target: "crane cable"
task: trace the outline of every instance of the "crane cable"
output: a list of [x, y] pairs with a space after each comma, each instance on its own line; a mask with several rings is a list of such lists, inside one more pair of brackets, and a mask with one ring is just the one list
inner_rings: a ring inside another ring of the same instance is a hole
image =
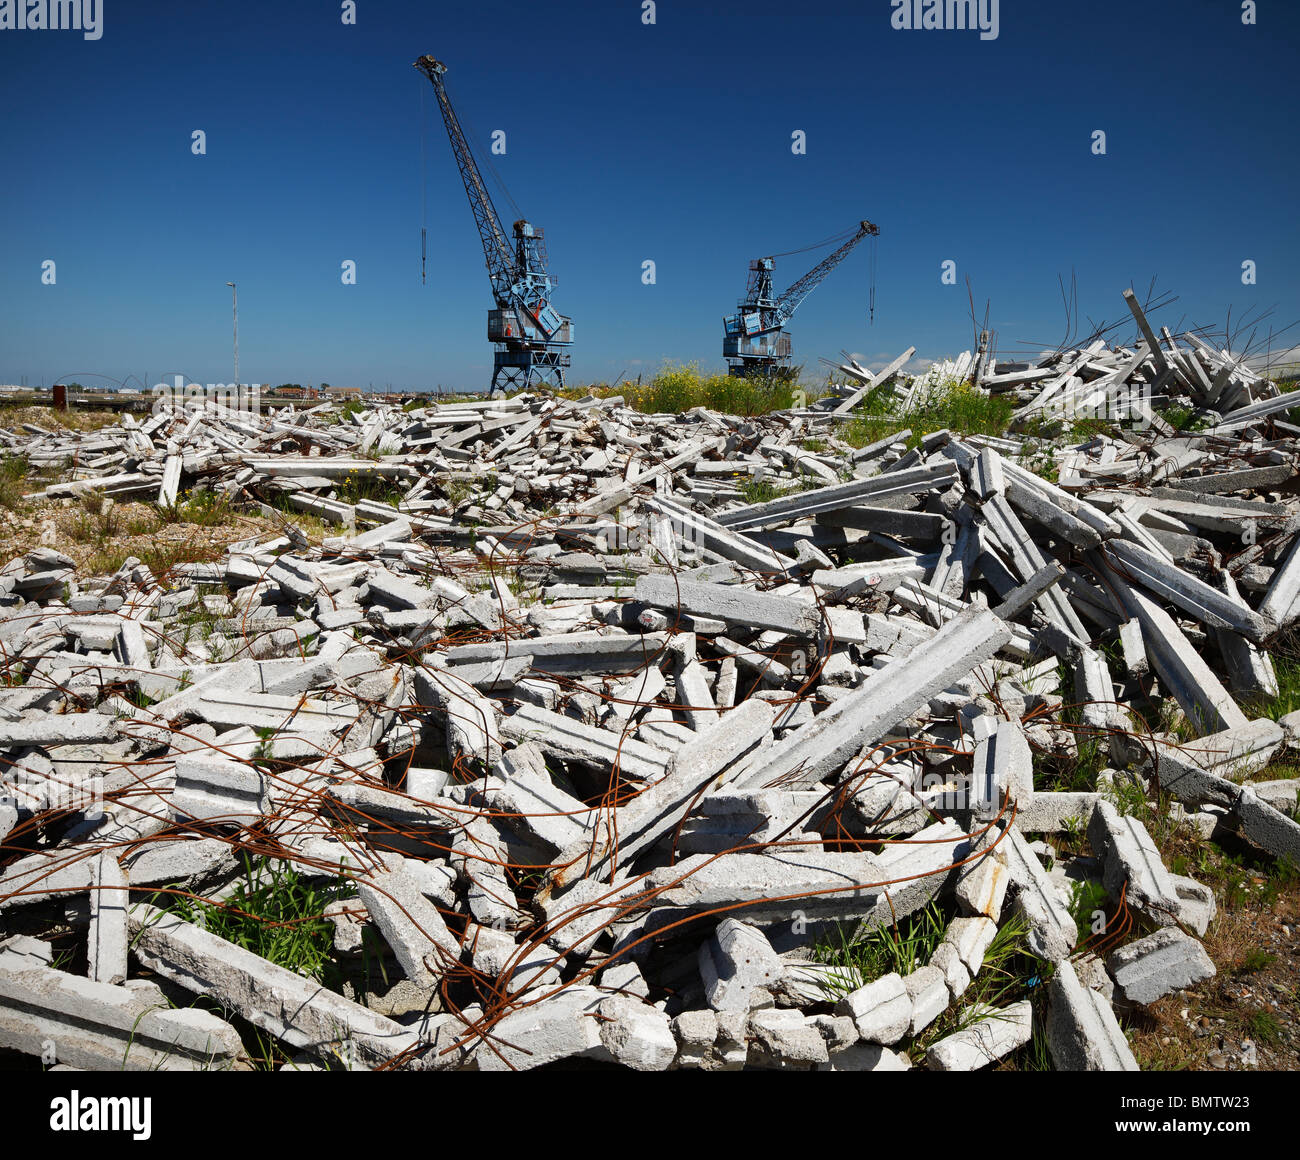
[[421, 285], [426, 284], [427, 227], [427, 129], [425, 109], [425, 90], [427, 85], [421, 81], [419, 86], [420, 96], [420, 125], [419, 129], [420, 143], [421, 261]]
[[874, 234], [871, 238], [870, 265], [869, 301], [869, 325], [874, 325], [874, 317], [876, 293], [876, 283], [877, 261], [878, 252], [877, 247], [878, 236]]
[[849, 229], [823, 240], [801, 248], [783, 252], [774, 253], [766, 256], [773, 258], [795, 255], [826, 247], [846, 240], [858, 232], [857, 229]]
[[[482, 153], [481, 158], [498, 190], [513, 210], [517, 219], [524, 219], [525, 215], [511, 195], [503, 179], [491, 160], [490, 145], [488, 150]], [[458, 111], [457, 115], [466, 131], [468, 141], [479, 139], [476, 128], [463, 113]], [[471, 152], [477, 164], [480, 154], [471, 147]]]

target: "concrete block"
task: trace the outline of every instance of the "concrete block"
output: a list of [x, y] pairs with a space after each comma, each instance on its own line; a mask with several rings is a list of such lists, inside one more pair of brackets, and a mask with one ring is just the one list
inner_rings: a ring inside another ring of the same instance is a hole
[[90, 926], [88, 938], [89, 978], [101, 983], [120, 984], [126, 980], [128, 967], [127, 945], [128, 941], [127, 916], [128, 893], [126, 876], [115, 855], [107, 851], [94, 858], [90, 895]]
[[930, 960], [930, 965], [940, 970], [944, 977], [945, 983], [953, 1000], [959, 999], [972, 982], [970, 973], [961, 959], [956, 947], [952, 943], [944, 942], [937, 947]]
[[35, 747], [42, 748], [66, 744], [82, 744], [114, 741], [118, 735], [118, 724], [116, 718], [99, 713], [57, 714], [34, 711], [15, 721], [0, 718], [0, 749]]
[[1024, 834], [1039, 833], [1053, 834], [1062, 832], [1074, 825], [1086, 829], [1100, 795], [1088, 792], [1048, 791], [1035, 793], [1029, 803], [1021, 805], [1016, 814], [1014, 825]]
[[860, 1043], [832, 1055], [827, 1063], [815, 1065], [813, 1071], [864, 1072], [889, 1072], [910, 1070], [912, 1064], [906, 1055], [881, 1045]]
[[381, 1064], [417, 1047], [420, 1042], [406, 1028], [261, 957], [163, 911], [138, 903], [129, 913], [133, 954], [143, 965], [196, 994], [208, 996], [293, 1047], [326, 1057], [353, 1057], [369, 1065]]
[[699, 951], [699, 967], [709, 1007], [716, 1011], [749, 1011], [751, 995], [755, 988], [773, 989], [784, 972], [784, 965], [761, 930], [732, 918], [725, 918], [718, 925], [713, 935], [702, 944]]
[[649, 986], [637, 964], [629, 960], [615, 962], [602, 971], [600, 977], [600, 985], [606, 989], [619, 991], [627, 995], [644, 1000], [649, 999]]
[[1022, 807], [1029, 806], [1034, 796], [1032, 753], [1019, 721], [1002, 719], [998, 722], [995, 731], [977, 744], [972, 768], [973, 803], [977, 818], [988, 820], [995, 816], [1001, 807], [1003, 795], [1008, 795], [1011, 801]]
[[961, 868], [955, 891], [960, 908], [964, 914], [972, 916], [984, 916], [996, 922], [1000, 917], [1007, 890], [1011, 882], [1010, 875], [1002, 855], [994, 849], [980, 859]]
[[174, 816], [241, 825], [256, 824], [271, 808], [268, 780], [264, 773], [255, 766], [219, 757], [188, 755], [178, 756], [175, 764], [176, 786], [170, 799]]
[[1140, 1071], [1108, 1000], [1096, 991], [1083, 986], [1070, 961], [1062, 961], [1057, 967], [1049, 986], [1049, 1014], [1046, 1027], [1049, 1050], [1058, 1071]]
[[595, 987], [575, 986], [516, 1009], [495, 1024], [491, 1041], [480, 1048], [476, 1055], [478, 1070], [486, 1071], [528, 1070], [567, 1059], [582, 1058], [611, 1060], [612, 1056], [601, 1040], [599, 1011], [609, 995]]
[[7, 963], [0, 971], [0, 1046], [40, 1058], [48, 1064], [51, 1044], [58, 1063], [95, 1071], [212, 1070], [248, 1069], [247, 1057], [236, 1029], [212, 1013], [196, 1008], [168, 1009], [123, 987], [79, 977], [41, 966], [10, 969]]
[[[762, 701], [751, 700], [719, 717], [674, 753], [658, 782], [615, 811], [613, 819], [600, 819], [596, 861], [585, 859], [573, 868], [591, 877], [606, 877], [610, 870], [627, 865], [675, 828], [708, 785], [715, 785], [738, 760], [770, 740], [774, 714], [772, 708]], [[582, 852], [575, 847], [557, 857], [560, 864], [571, 862]], [[584, 837], [580, 845], [589, 846], [592, 840]], [[563, 883], [566, 876], [561, 872], [556, 881]]]
[[1088, 838], [1094, 853], [1102, 862], [1104, 885], [1113, 898], [1118, 898], [1126, 883], [1125, 901], [1138, 908], [1155, 912], [1178, 910], [1179, 900], [1173, 877], [1163, 864], [1159, 852], [1144, 825], [1134, 817], [1121, 815], [1110, 802], [1103, 800], [1097, 804], [1088, 827]]
[[1016, 887], [1015, 908], [1025, 919], [1029, 926], [1027, 942], [1034, 954], [1055, 963], [1070, 956], [1078, 939], [1078, 931], [1075, 921], [1035, 855], [1015, 827], [1006, 832], [998, 847], [1005, 857], [1012, 881]]
[[1300, 824], [1261, 799], [1253, 788], [1247, 787], [1242, 789], [1236, 805], [1235, 816], [1241, 832], [1252, 841], [1276, 857], [1289, 857], [1293, 862], [1300, 863]]
[[961, 961], [973, 977], [978, 975], [983, 963], [985, 953], [997, 932], [997, 923], [986, 916], [953, 919], [946, 930], [944, 940], [955, 948]]
[[986, 1008], [981, 1019], [933, 1044], [926, 1052], [927, 1066], [933, 1071], [974, 1071], [1000, 1060], [1032, 1039], [1032, 1005], [1026, 1000], [1001, 1009]]
[[697, 1068], [703, 1066], [718, 1037], [718, 1020], [713, 1010], [689, 1010], [671, 1019], [671, 1025], [678, 1048], [675, 1066], [679, 1068]]
[[1107, 967], [1115, 981], [1118, 995], [1127, 1002], [1146, 1005], [1152, 1003], [1166, 995], [1214, 976], [1216, 969], [1200, 943], [1175, 928], [1166, 928], [1119, 948], [1107, 957]]
[[738, 783], [738, 787], [757, 788], [779, 781], [788, 787], [796, 783], [810, 785], [835, 772], [863, 746], [878, 741], [885, 732], [989, 657], [1010, 638], [1010, 628], [986, 610], [975, 607], [949, 621], [933, 638], [913, 649], [906, 657], [871, 675], [859, 688], [770, 748], [766, 760], [753, 766]]
[[1217, 906], [1213, 890], [1189, 877], [1171, 875], [1177, 895], [1178, 903], [1173, 913], [1159, 912], [1153, 913], [1151, 917], [1158, 925], [1167, 926], [1179, 923], [1195, 931], [1198, 937], [1203, 937], [1217, 912]]
[[387, 872], [356, 883], [358, 895], [373, 920], [396, 955], [407, 977], [417, 985], [432, 988], [447, 970], [458, 961], [460, 948], [438, 911], [422, 894], [414, 878], [403, 872]]
[[890, 973], [854, 991], [840, 1000], [835, 1007], [835, 1013], [853, 1018], [862, 1039], [879, 1044], [893, 1044], [909, 1032], [913, 1014], [913, 1003], [901, 976], [896, 973]]
[[747, 1063], [752, 1067], [809, 1070], [815, 1065], [829, 1062], [829, 1053], [826, 1042], [818, 1028], [807, 1020], [800, 1012], [791, 1010], [768, 1009], [753, 1012], [749, 1018], [749, 1051]]
[[912, 972], [902, 979], [912, 1004], [912, 1014], [908, 1034], [914, 1037], [927, 1027], [949, 1007], [950, 995], [946, 976], [943, 970], [934, 965], [927, 965]]
[[615, 996], [604, 1000], [598, 1007], [600, 1041], [615, 1062], [636, 1071], [666, 1071], [674, 1062], [678, 1053], [677, 1043], [668, 1017], [653, 1006], [629, 997]]
[[642, 889], [656, 891], [655, 902], [659, 906], [698, 911], [739, 905], [746, 920], [789, 923], [796, 908], [809, 919], [860, 917], [870, 926], [904, 916], [928, 902], [947, 880], [953, 864], [966, 856], [970, 839], [953, 821], [927, 826], [910, 845], [892, 845], [880, 854], [805, 852], [793, 849], [772, 850], [765, 854], [732, 853], [719, 856], [697, 855], [679, 861], [676, 865], [651, 871], [642, 882]]

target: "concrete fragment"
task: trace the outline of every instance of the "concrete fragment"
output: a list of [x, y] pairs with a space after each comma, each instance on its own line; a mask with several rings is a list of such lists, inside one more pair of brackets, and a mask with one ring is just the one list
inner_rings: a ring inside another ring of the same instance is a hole
[[901, 976], [896, 973], [891, 973], [850, 993], [836, 1004], [835, 1013], [852, 1017], [862, 1039], [878, 1044], [893, 1044], [907, 1034], [913, 1018], [913, 1002]]
[[1115, 981], [1118, 995], [1127, 1002], [1146, 1005], [1152, 1003], [1166, 995], [1214, 976], [1216, 972], [1215, 967], [1198, 941], [1173, 928], [1166, 928], [1117, 949], [1107, 957], [1107, 967]]
[[39, 966], [11, 968], [6, 965], [0, 972], [0, 1047], [37, 1057], [48, 1067], [55, 1062], [86, 1070], [133, 1071], [174, 1070], [246, 1070], [250, 1065], [236, 1029], [215, 1015], [199, 1008], [169, 1009], [126, 988]]
[[340, 1056], [375, 1065], [417, 1048], [420, 1041], [403, 1026], [330, 992], [316, 983], [163, 911], [138, 903], [129, 914], [133, 954], [142, 964], [191, 991], [214, 999], [291, 1046], [325, 1057]]
[[90, 928], [88, 942], [89, 977], [100, 983], [119, 984], [126, 980], [128, 966], [127, 959], [127, 878], [113, 853], [105, 852], [95, 857], [90, 894]]
[[1109, 1002], [1094, 990], [1083, 986], [1070, 961], [1064, 961], [1058, 964], [1049, 985], [1049, 1014], [1046, 1028], [1048, 1044], [1054, 1064], [1059, 1071], [1140, 1071]]
[[763, 933], [754, 927], [731, 918], [724, 918], [711, 937], [700, 946], [699, 965], [709, 1007], [716, 1011], [749, 1011], [752, 992], [757, 988], [773, 989], [783, 972], [783, 964]]
[[926, 1052], [927, 1065], [931, 1070], [948, 1071], [974, 1071], [995, 1062], [1027, 1043], [1032, 1037], [1032, 1005], [1026, 1000], [1001, 1009], [985, 1008], [971, 1024], [932, 1045]]

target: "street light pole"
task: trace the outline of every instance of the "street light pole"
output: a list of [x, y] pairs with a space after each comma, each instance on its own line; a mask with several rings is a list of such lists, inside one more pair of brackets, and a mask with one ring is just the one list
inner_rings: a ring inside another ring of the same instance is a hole
[[233, 337], [234, 347], [234, 372], [236, 393], [239, 389], [238, 328], [237, 303], [237, 291], [235, 282], [225, 283], [232, 288]]

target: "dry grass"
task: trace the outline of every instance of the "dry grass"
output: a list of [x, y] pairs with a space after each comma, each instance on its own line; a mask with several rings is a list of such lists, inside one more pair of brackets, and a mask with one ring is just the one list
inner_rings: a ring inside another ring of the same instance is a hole
[[64, 430], [80, 432], [92, 432], [119, 423], [123, 414], [114, 411], [70, 408], [65, 412], [56, 411], [52, 406], [30, 405], [0, 405], [0, 427], [15, 429], [24, 424], [33, 424], [51, 430]]
[[1155, 818], [1149, 826], [1164, 861], [1174, 873], [1189, 875], [1214, 890], [1218, 912], [1201, 940], [1218, 973], [1182, 995], [1174, 994], [1129, 1017], [1134, 1054], [1144, 1070], [1214, 1070], [1240, 1053], [1240, 1043], [1251, 1039], [1259, 1050], [1258, 1070], [1296, 1070], [1300, 1061], [1300, 871], [1231, 836], [1203, 842], [1185, 827], [1159, 826]]
[[180, 563], [212, 561], [223, 557], [230, 542], [277, 529], [279, 524], [265, 519], [226, 511], [221, 522], [205, 524], [167, 521], [153, 506], [139, 503], [112, 504], [105, 508], [103, 498], [91, 492], [79, 502], [48, 502], [23, 506], [22, 511], [12, 513], [7, 527], [0, 515], [0, 564], [41, 546], [52, 547], [74, 559], [80, 577], [111, 575], [131, 555], [143, 561], [159, 579], [171, 568]]

